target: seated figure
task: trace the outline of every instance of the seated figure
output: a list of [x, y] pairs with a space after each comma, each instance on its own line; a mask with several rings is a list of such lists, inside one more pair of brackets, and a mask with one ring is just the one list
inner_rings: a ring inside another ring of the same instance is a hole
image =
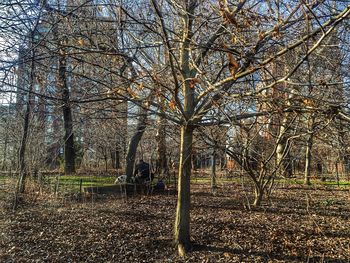
[[151, 168], [149, 164], [145, 162], [141, 159], [137, 165], [136, 165], [134, 174], [135, 182], [141, 184], [142, 184], [147, 181], [152, 181], [154, 176], [152, 172], [151, 173]]

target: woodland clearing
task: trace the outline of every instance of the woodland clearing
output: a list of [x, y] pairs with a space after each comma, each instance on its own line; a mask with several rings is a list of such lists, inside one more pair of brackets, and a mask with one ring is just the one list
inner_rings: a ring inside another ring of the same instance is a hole
[[2, 191], [0, 259], [1, 262], [350, 262], [350, 213], [349, 190], [344, 187], [325, 186], [309, 187], [293, 184], [278, 185], [268, 204], [250, 210], [247, 204], [247, 196], [239, 183], [226, 183], [220, 186], [216, 196], [212, 196], [207, 185], [198, 183], [192, 185], [192, 225], [193, 251], [184, 259], [179, 258], [172, 243], [173, 222], [177, 196], [171, 194], [136, 196], [127, 199], [110, 197], [98, 198], [88, 198], [83, 201], [69, 201], [46, 196], [26, 198], [17, 211], [13, 212], [6, 205], [9, 199], [10, 192]]

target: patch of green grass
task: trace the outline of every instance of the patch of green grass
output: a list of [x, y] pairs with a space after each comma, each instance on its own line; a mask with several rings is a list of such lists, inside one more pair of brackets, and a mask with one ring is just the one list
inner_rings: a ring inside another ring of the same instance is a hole
[[58, 186], [60, 192], [64, 191], [69, 192], [76, 192], [80, 190], [80, 186], [84, 187], [95, 186], [104, 186], [114, 184], [115, 178], [114, 176], [90, 176], [68, 175], [64, 175], [62, 176], [53, 176], [47, 177], [44, 179], [46, 184], [50, 187], [49, 188], [53, 190]]
[[82, 180], [84, 185], [85, 184], [93, 183], [97, 186], [101, 184], [113, 184], [115, 180], [115, 177], [111, 176], [106, 177], [98, 176], [70, 176], [64, 175], [66, 176], [61, 176], [60, 175], [59, 180], [65, 182], [69, 182], [74, 183], [72, 182], [80, 183], [81, 179]]
[[300, 185], [304, 184], [304, 180], [300, 179], [275, 179], [275, 182], [282, 183], [291, 184], [295, 184]]
[[350, 186], [350, 182], [348, 181], [338, 181], [340, 182], [334, 181], [326, 181], [322, 182], [319, 182], [323, 185], [338, 186], [338, 185], [341, 186]]
[[321, 204], [323, 206], [328, 206], [341, 205], [345, 205], [345, 201], [344, 200], [332, 199], [326, 199], [322, 201]]
[[210, 178], [203, 178], [205, 177], [197, 178], [193, 178], [193, 176], [191, 179], [191, 183], [197, 183], [199, 184], [204, 183], [208, 183], [210, 182]]
[[[211, 180], [211, 178], [209, 177], [202, 177], [198, 178], [194, 177], [195, 178], [191, 178], [191, 183], [196, 184], [210, 184]], [[217, 183], [225, 183], [240, 182], [240, 178], [236, 177], [228, 178], [217, 177], [216, 180]]]
[[[350, 182], [348, 181], [339, 181], [339, 183], [335, 181], [322, 181], [318, 179], [313, 179], [315, 180], [310, 180], [311, 185], [319, 185], [340, 186], [350, 186]], [[292, 184], [302, 185], [304, 184], [304, 180], [302, 179], [275, 179], [275, 182], [281, 183]]]

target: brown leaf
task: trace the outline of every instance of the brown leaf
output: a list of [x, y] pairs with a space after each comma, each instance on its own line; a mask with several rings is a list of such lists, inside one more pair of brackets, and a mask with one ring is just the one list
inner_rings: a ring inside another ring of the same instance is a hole
[[263, 31], [259, 31], [258, 36], [259, 36], [259, 40], [261, 40], [265, 37], [266, 33]]
[[233, 77], [235, 77], [236, 74], [239, 68], [239, 63], [236, 61], [231, 53], [228, 53], [229, 65], [228, 64], [230, 72]]
[[169, 107], [173, 112], [176, 108], [176, 103], [174, 99], [172, 99], [169, 103]]
[[221, 15], [224, 20], [225, 23], [228, 24], [230, 23], [237, 27], [238, 25], [236, 19], [235, 20], [234, 14], [229, 8], [226, 0], [219, 0], [220, 12]]
[[134, 91], [129, 87], [128, 89], [127, 87], [127, 91], [132, 98], [136, 98], [137, 96], [136, 92]]
[[192, 78], [190, 81], [190, 88], [192, 88], [192, 90], [195, 86], [195, 84], [199, 83], [197, 84], [201, 83], [201, 80], [197, 78]]
[[231, 40], [234, 45], [237, 41], [237, 37], [234, 35], [232, 35]]
[[272, 34], [272, 36], [278, 38], [282, 36], [282, 33], [281, 35], [279, 26], [276, 26], [273, 31]]
[[144, 86], [143, 87], [143, 82], [142, 82], [137, 86], [138, 90], [142, 90]]
[[85, 44], [85, 43], [84, 39], [80, 38], [78, 39], [78, 43], [80, 46], [84, 46]]

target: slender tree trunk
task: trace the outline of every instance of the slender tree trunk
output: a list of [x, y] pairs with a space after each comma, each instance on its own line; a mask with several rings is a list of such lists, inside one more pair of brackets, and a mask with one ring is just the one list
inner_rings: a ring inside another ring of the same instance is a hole
[[158, 125], [158, 129], [156, 137], [157, 141], [157, 171], [158, 175], [163, 176], [167, 173], [168, 173], [167, 161], [166, 154], [166, 134], [165, 125], [166, 121], [163, 116], [159, 116]]
[[188, 251], [191, 249], [190, 234], [190, 187], [191, 165], [192, 147], [193, 133], [193, 129], [189, 127], [181, 127], [180, 158], [179, 170], [178, 187], [178, 195], [176, 215], [175, 226], [175, 241], [178, 247], [179, 253], [180, 255], [184, 255]]
[[213, 150], [212, 158], [211, 175], [211, 186], [212, 194], [215, 195], [216, 195], [216, 191], [217, 187], [216, 182], [216, 152], [217, 151]]
[[25, 183], [27, 175], [25, 160], [25, 157], [27, 142], [29, 127], [31, 109], [32, 91], [32, 86], [31, 84], [29, 89], [27, 98], [26, 107], [24, 118], [24, 123], [22, 136], [19, 154], [19, 172], [20, 176], [18, 184], [18, 191], [19, 193], [23, 193], [25, 189]]
[[111, 150], [111, 155], [112, 165], [113, 169], [120, 169], [120, 150], [118, 145], [117, 144], [114, 150]]
[[347, 152], [348, 151], [343, 151], [344, 154], [343, 159], [344, 171], [344, 175], [348, 177], [349, 173], [349, 169], [350, 161], [349, 156]]
[[[182, 88], [183, 104], [183, 114], [181, 131], [180, 154], [179, 176], [178, 187], [178, 196], [175, 223], [174, 236], [174, 240], [177, 245], [179, 255], [183, 257], [191, 249], [190, 234], [190, 186], [191, 168], [193, 129], [193, 124], [191, 120], [193, 116], [195, 107], [195, 89], [191, 80], [196, 76], [196, 70], [192, 68], [191, 55], [191, 49], [193, 33], [192, 30], [197, 4], [197, 0], [188, 1], [186, 5], [186, 13], [179, 16], [183, 23], [182, 38], [182, 42], [180, 50], [180, 60], [178, 61], [179, 71], [177, 71], [177, 67], [171, 53], [171, 45], [166, 32], [165, 22], [156, 0], [152, 0], [153, 7], [159, 17], [166, 42], [167, 52], [167, 57], [169, 61], [175, 85], [174, 99], [178, 107], [182, 107], [179, 102], [179, 96], [178, 92]], [[179, 80], [179, 74], [181, 81], [181, 86]]]
[[115, 169], [119, 169], [121, 168], [120, 159], [120, 154], [119, 145], [118, 147], [115, 151]]
[[4, 145], [3, 154], [3, 158], [1, 170], [5, 171], [6, 169], [7, 171], [7, 154], [8, 138], [8, 134], [6, 131], [5, 133]]
[[312, 150], [314, 133], [313, 132], [314, 120], [314, 116], [310, 116], [309, 115], [307, 124], [308, 126], [308, 134], [306, 142], [305, 162], [304, 179], [304, 184], [306, 185], [310, 185], [311, 168]]
[[[28, 136], [29, 127], [32, 103], [32, 93], [34, 84], [35, 72], [35, 52], [33, 48], [31, 51], [31, 60], [30, 73], [29, 86], [27, 94], [26, 107], [24, 115], [23, 128], [22, 137], [20, 146], [19, 157], [19, 179], [18, 183], [17, 188], [18, 193], [23, 193], [25, 190], [25, 183], [27, 175], [25, 159], [27, 142]], [[32, 32], [31, 42], [32, 44], [34, 32]], [[17, 205], [17, 201], [16, 199], [14, 207], [18, 206]], [[17, 194], [16, 197], [17, 199]]]
[[108, 160], [107, 151], [104, 155], [105, 166], [105, 170], [107, 173], [108, 169]]
[[313, 138], [313, 134], [309, 134], [306, 143], [305, 163], [304, 180], [304, 184], [306, 185], [310, 185], [311, 166], [312, 150]]
[[139, 143], [146, 129], [147, 125], [147, 110], [143, 108], [140, 108], [139, 113], [139, 117], [135, 133], [133, 135], [129, 143], [128, 149], [126, 157], [126, 171], [127, 181], [130, 182], [133, 175], [136, 154]]
[[115, 150], [110, 150], [110, 154], [112, 166], [113, 169], [116, 169], [116, 154]]

